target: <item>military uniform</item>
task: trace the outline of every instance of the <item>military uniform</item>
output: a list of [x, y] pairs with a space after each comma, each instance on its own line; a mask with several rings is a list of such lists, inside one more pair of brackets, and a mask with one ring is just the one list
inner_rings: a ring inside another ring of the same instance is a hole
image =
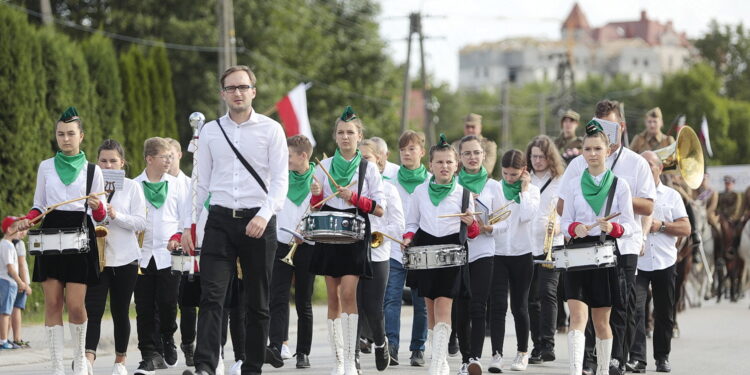
[[634, 152], [639, 153], [649, 150], [653, 151], [670, 145], [675, 142], [674, 137], [666, 135], [660, 132], [654, 136], [649, 134], [644, 129], [644, 131], [636, 135], [630, 145], [630, 147]]
[[724, 191], [726, 192], [719, 193], [717, 209], [718, 214], [726, 218], [731, 222], [735, 222], [739, 220], [742, 214], [743, 201], [741, 193], [733, 191]]
[[568, 162], [576, 156], [580, 154], [583, 146], [583, 138], [579, 136], [566, 137], [562, 134], [556, 138], [554, 142], [556, 146], [560, 152], [564, 160]]

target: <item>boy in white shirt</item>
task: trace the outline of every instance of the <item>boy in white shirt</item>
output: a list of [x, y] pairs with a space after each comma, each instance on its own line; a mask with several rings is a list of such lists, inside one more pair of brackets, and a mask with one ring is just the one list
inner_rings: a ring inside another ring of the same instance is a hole
[[[20, 348], [7, 340], [8, 329], [10, 321], [10, 316], [12, 312], [17, 293], [20, 290], [31, 293], [29, 285], [22, 280], [18, 273], [17, 254], [14, 246], [12, 240], [18, 238], [23, 238], [27, 231], [18, 231], [8, 236], [7, 234], [0, 242], [0, 349], [15, 349]], [[4, 234], [7, 233], [10, 226], [15, 220], [15, 218], [5, 218], [2, 223], [2, 230]]]

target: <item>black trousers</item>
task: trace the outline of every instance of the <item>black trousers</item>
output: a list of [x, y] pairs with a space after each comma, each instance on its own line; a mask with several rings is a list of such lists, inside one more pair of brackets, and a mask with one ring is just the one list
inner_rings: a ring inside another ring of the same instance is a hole
[[[534, 273], [530, 289], [529, 298], [529, 313], [531, 337], [535, 349], [542, 350], [554, 350], [554, 340], [556, 331], [558, 308], [557, 294], [560, 277], [559, 273], [553, 269], [542, 267], [541, 263], [534, 265]], [[541, 255], [534, 258], [540, 260], [545, 260], [545, 255]]]
[[294, 292], [295, 305], [298, 318], [297, 323], [297, 338], [296, 353], [310, 354], [313, 330], [313, 314], [311, 301], [314, 285], [315, 275], [309, 272], [309, 263], [312, 256], [313, 246], [306, 244], [299, 245], [293, 258], [294, 267], [281, 261], [290, 250], [290, 245], [277, 242], [276, 256], [273, 265], [273, 272], [271, 284], [270, 312], [271, 314], [269, 340], [270, 344], [280, 350], [283, 343], [288, 340], [289, 324], [289, 308], [292, 280], [294, 280]]
[[635, 309], [636, 305], [635, 284], [635, 275], [637, 267], [637, 254], [617, 255], [617, 266], [624, 272], [626, 289], [624, 295], [624, 305], [616, 302], [612, 308], [610, 319], [610, 325], [613, 332], [613, 345], [611, 357], [619, 360], [620, 364], [626, 363], [628, 354], [635, 335]]
[[671, 342], [674, 324], [674, 314], [675, 306], [674, 301], [675, 289], [676, 267], [673, 265], [665, 269], [653, 271], [645, 271], [639, 270], [636, 279], [636, 332], [629, 358], [646, 362], [647, 345], [645, 327], [645, 309], [648, 292], [650, 284], [652, 290], [654, 307], [653, 311], [654, 321], [653, 343], [655, 360], [668, 360], [671, 349]]
[[[159, 337], [157, 331], [162, 338], [171, 338], [177, 330], [177, 324], [176, 320], [178, 292], [180, 275], [171, 273], [171, 267], [157, 270], [154, 258], [152, 257], [147, 267], [141, 270], [143, 274], [138, 276], [134, 293], [137, 318], [138, 347], [144, 360], [151, 358], [162, 348], [162, 343], [157, 341]], [[158, 322], [154, 317], [158, 315]]]
[[186, 346], [194, 343], [196, 338], [197, 326], [197, 308], [180, 305], [180, 322], [181, 344]]
[[[377, 345], [382, 345], [385, 341], [384, 305], [385, 291], [389, 276], [390, 267], [389, 260], [378, 262], [372, 262], [373, 277], [370, 279], [360, 277], [357, 288], [357, 300], [359, 316], [358, 323], [358, 337], [362, 336], [362, 332], [366, 332], [368, 337]], [[359, 347], [355, 348], [358, 352]]]
[[233, 353], [235, 362], [241, 360], [245, 362], [246, 358], [245, 351], [245, 332], [246, 316], [244, 300], [245, 300], [244, 291], [240, 283], [239, 292], [235, 297], [233, 303], [225, 304], [222, 322], [222, 357], [224, 357], [224, 346], [226, 345], [228, 330], [231, 334]]
[[101, 320], [104, 313], [108, 292], [110, 296], [110, 311], [112, 316], [114, 327], [115, 350], [118, 355], [126, 355], [131, 328], [129, 314], [129, 308], [137, 280], [137, 262], [117, 267], [105, 267], [101, 273], [98, 284], [89, 286], [86, 291], [85, 304], [88, 317], [86, 340], [85, 347], [87, 351], [96, 352], [100, 337], [101, 329]]
[[528, 309], [528, 297], [533, 271], [533, 260], [532, 253], [516, 256], [493, 256], [493, 262], [492, 289], [490, 293], [490, 321], [492, 354], [503, 354], [503, 348], [505, 333], [505, 319], [508, 307], [508, 295], [510, 292], [510, 306], [514, 318], [517, 341], [517, 351], [522, 352], [527, 352], [530, 327]]
[[251, 238], [245, 234], [245, 229], [252, 217], [234, 218], [229, 215], [210, 210], [206, 226], [200, 262], [201, 276], [201, 299], [198, 320], [197, 343], [195, 355], [196, 368], [213, 375], [219, 360], [219, 351], [221, 344], [221, 327], [225, 300], [230, 282], [235, 272], [237, 258], [239, 258], [243, 276], [243, 284], [245, 296], [245, 307], [247, 314], [245, 328], [245, 345], [246, 359], [242, 366], [242, 374], [260, 373], [265, 357], [265, 350], [269, 329], [269, 288], [276, 245], [276, 217], [272, 217], [267, 224], [266, 229], [261, 238]]
[[493, 278], [493, 256], [477, 259], [469, 264], [469, 270], [471, 294], [471, 299], [461, 298], [456, 299], [453, 305], [456, 309], [456, 331], [459, 341], [459, 346], [462, 356], [462, 363], [468, 363], [470, 358], [481, 358], [485, 336], [487, 308], [491, 285], [487, 281]]

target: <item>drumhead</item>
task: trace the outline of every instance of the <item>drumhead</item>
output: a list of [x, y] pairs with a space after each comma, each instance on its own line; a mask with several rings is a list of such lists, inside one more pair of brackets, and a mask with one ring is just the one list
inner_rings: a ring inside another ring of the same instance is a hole
[[321, 211], [317, 212], [313, 212], [309, 214], [309, 216], [314, 217], [323, 217], [334, 216], [348, 218], [354, 218], [356, 214], [346, 212], [330, 211]]

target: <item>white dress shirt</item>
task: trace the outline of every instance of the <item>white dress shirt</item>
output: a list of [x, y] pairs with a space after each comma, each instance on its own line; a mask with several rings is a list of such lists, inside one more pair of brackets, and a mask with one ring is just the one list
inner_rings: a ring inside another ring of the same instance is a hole
[[506, 209], [511, 211], [510, 216], [505, 220], [499, 223], [492, 232], [496, 233], [495, 250], [495, 255], [502, 256], [517, 256], [530, 253], [535, 249], [536, 243], [532, 236], [531, 228], [538, 213], [540, 200], [540, 192], [539, 188], [532, 184], [528, 184], [526, 191], [520, 193], [520, 203], [506, 199], [501, 186], [502, 182], [499, 182], [501, 191], [499, 192], [497, 202], [492, 211], [496, 210], [510, 203]]
[[[477, 237], [468, 240], [468, 261], [473, 262], [478, 259], [493, 256], [495, 252], [495, 239], [494, 232], [500, 230], [502, 223], [496, 223], [493, 227], [492, 232], [488, 233], [481, 232]], [[500, 207], [498, 204], [502, 187], [498, 181], [489, 178], [477, 199], [488, 208], [490, 212], [494, 210], [493, 207]], [[475, 206], [480, 212], [479, 205], [475, 200]]]
[[[676, 245], [677, 237], [661, 232], [648, 233], [645, 246], [645, 255], [638, 257], [638, 269], [644, 271], [652, 271], [665, 269], [675, 264], [677, 257], [677, 250]], [[686, 209], [683, 201], [679, 193], [675, 190], [661, 183], [656, 186], [657, 195], [654, 206], [653, 219], [665, 222], [673, 222], [678, 219], [687, 217]]]
[[[377, 167], [374, 163], [367, 161], [366, 166], [365, 180], [363, 183], [361, 194], [358, 195], [374, 200], [380, 206], [386, 209], [387, 204], [385, 197], [382, 178]], [[334, 193], [331, 188], [329, 181], [324, 171], [318, 166], [315, 171], [315, 177], [322, 185], [324, 197], [328, 197]], [[341, 210], [355, 208], [351, 204], [336, 196], [323, 204]], [[359, 169], [357, 168], [351, 180], [354, 184], [347, 189], [357, 194], [359, 176]], [[332, 160], [332, 156], [320, 162], [329, 172]]]
[[[395, 186], [401, 201], [404, 215], [404, 218], [408, 217], [408, 213], [410, 208], [410, 203], [414, 196], [414, 195], [409, 193], [399, 182], [397, 176], [399, 171], [396, 171], [396, 175], [386, 182]], [[403, 262], [403, 253], [399, 244], [392, 241], [391, 252], [391, 258], [401, 263]], [[431, 173], [427, 172], [427, 176], [424, 181], [429, 181], [431, 177]], [[400, 233], [396, 238], [401, 238], [404, 233]], [[416, 193], [416, 187], [414, 191]]]
[[[43, 212], [49, 206], [69, 200], [86, 196], [86, 184], [88, 164], [85, 164], [74, 181], [70, 184], [66, 186], [61, 180], [55, 169], [54, 162], [54, 157], [41, 162], [39, 166], [38, 171], [33, 207]], [[102, 171], [99, 166], [95, 166], [94, 174], [90, 193], [98, 193], [104, 191], [104, 183]], [[79, 200], [59, 207], [56, 210], [67, 211], [83, 211], [85, 200]], [[106, 200], [101, 200], [104, 196], [98, 196], [106, 208]], [[91, 209], [89, 206], [88, 212], [91, 216]]]
[[[561, 221], [561, 229], [564, 233], [566, 237], [569, 237], [568, 227], [574, 222], [579, 222], [585, 225], [595, 224], [597, 219], [605, 216], [606, 204], [606, 199], [601, 209], [601, 213], [595, 213], [583, 196], [580, 182], [575, 184], [566, 185], [566, 189], [569, 196], [564, 202], [564, 209]], [[624, 229], [623, 235], [616, 240], [621, 254], [622, 254], [621, 246], [633, 236], [635, 224], [633, 215], [632, 200], [631, 194], [627, 183], [623, 178], [618, 180], [610, 211], [610, 214], [620, 212], [620, 215], [609, 222], [618, 222]], [[594, 226], [588, 233], [589, 236], [597, 236], [602, 233], [598, 226]], [[594, 177], [595, 182], [601, 180], [604, 173]]]
[[[220, 122], [229, 139], [247, 161], [255, 170], [266, 186], [269, 194], [266, 194], [256, 180], [247, 170], [233, 152], [216, 121], [212, 121], [202, 126], [199, 141], [199, 154], [197, 166], [199, 175], [198, 188], [198, 202], [204, 202], [209, 192], [212, 194], [211, 204], [233, 209], [242, 209], [259, 208], [258, 216], [268, 220], [282, 209], [288, 190], [288, 155], [285, 135], [280, 124], [266, 116], [253, 111], [248, 121], [237, 125], [227, 114], [221, 117]], [[199, 216], [204, 206], [200, 205], [196, 216]]]
[[[459, 217], [438, 218], [437, 216], [461, 213], [463, 192], [464, 188], [456, 182], [456, 186], [453, 192], [449, 194], [436, 206], [431, 202], [428, 192], [429, 179], [428, 182], [420, 185], [414, 190], [413, 196], [410, 202], [410, 207], [407, 214], [405, 231], [416, 233], [419, 229], [435, 237], [442, 237], [454, 234], [459, 233], [461, 221]], [[475, 211], [474, 199], [469, 199], [468, 206], [468, 210], [472, 212]]]
[[[371, 214], [369, 218], [371, 223], [372, 232], [376, 231], [387, 234], [395, 238], [400, 239], [403, 234], [405, 226], [405, 220], [402, 203], [398, 192], [395, 186], [388, 182], [384, 182], [383, 187], [385, 198], [388, 203], [383, 216], [379, 217]], [[380, 262], [387, 261], [391, 255], [393, 245], [401, 245], [384, 236], [383, 243], [377, 248], [371, 248], [371, 260], [374, 262]]]
[[399, 165], [388, 161], [386, 161], [386, 164], [384, 168], [383, 175], [388, 178], [392, 180], [396, 181], [397, 177], [400, 167]]
[[[544, 240], [546, 236], [546, 231], [550, 209], [555, 209], [558, 199], [558, 193], [560, 186], [560, 176], [553, 178], [543, 192], [541, 190], [551, 177], [551, 174], [548, 170], [543, 176], [537, 176], [534, 172], [530, 173], [531, 177], [531, 183], [539, 188], [541, 193], [538, 213], [531, 227], [532, 236], [536, 242], [533, 248], [533, 255], [538, 256], [543, 254]], [[553, 246], [563, 245], [564, 241], [564, 237], [561, 231], [553, 237]], [[557, 219], [557, 228], [559, 228], [560, 218], [556, 213]]]
[[146, 214], [146, 203], [140, 183], [126, 177], [123, 181], [123, 189], [115, 191], [111, 203], [115, 211], [115, 219], [108, 218], [105, 254], [107, 267], [118, 267], [132, 262], [140, 258], [140, 249], [138, 244], [136, 232], [145, 230], [147, 225]]
[[[606, 166], [610, 169], [620, 149], [623, 153], [612, 171], [621, 180], [626, 181], [633, 197], [655, 200], [656, 192], [652, 174], [647, 161], [640, 155], [627, 148], [621, 147], [607, 158]], [[560, 190], [559, 197], [564, 200], [568, 200], [573, 189], [568, 188], [574, 185], [580, 187], [580, 179], [584, 171], [588, 166], [584, 158], [580, 155], [572, 160], [566, 169], [561, 181], [561, 186], [566, 187]], [[643, 235], [641, 225], [641, 215], [635, 215], [632, 235], [628, 236], [628, 240], [618, 241], [620, 254], [640, 254], [643, 242]]]
[[277, 214], [276, 227], [277, 241], [281, 243], [288, 244], [292, 239], [292, 235], [285, 231], [280, 230], [281, 228], [285, 228], [300, 232], [301, 228], [298, 228], [299, 225], [310, 204], [311, 192], [306, 197], [299, 206], [287, 198], [286, 197], [282, 210]]
[[[174, 177], [165, 173], [160, 181], [167, 181], [167, 197], [162, 206], [157, 209], [146, 200], [146, 219], [147, 223], [140, 260], [140, 266], [146, 269], [151, 258], [155, 259], [156, 267], [160, 270], [171, 266], [171, 255], [167, 247], [169, 240], [174, 234], [182, 231], [181, 223], [185, 223], [185, 216], [191, 215], [188, 196], [183, 184]], [[145, 170], [133, 180], [143, 188], [143, 181], [149, 182]]]

